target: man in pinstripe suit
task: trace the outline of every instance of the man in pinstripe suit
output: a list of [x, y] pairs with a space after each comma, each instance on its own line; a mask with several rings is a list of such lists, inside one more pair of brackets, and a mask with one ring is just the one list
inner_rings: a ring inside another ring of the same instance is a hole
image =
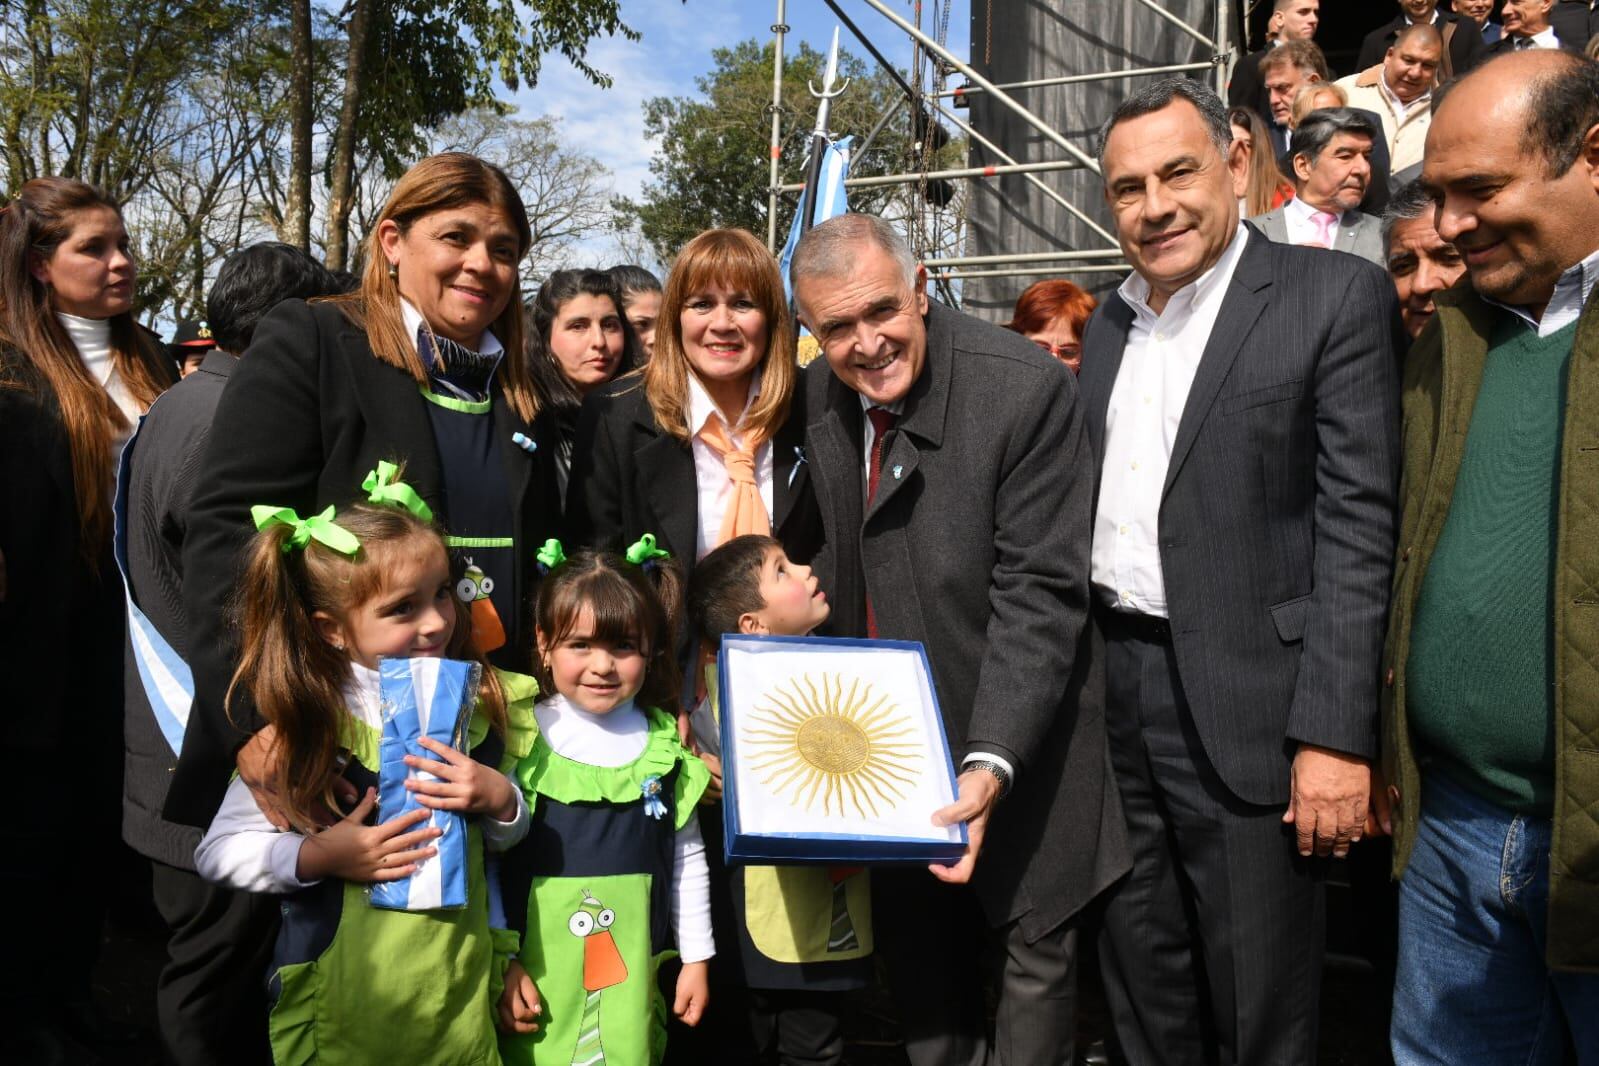
[[1307, 1063], [1315, 1059], [1326, 857], [1343, 857], [1366, 825], [1376, 733], [1377, 684], [1393, 544], [1398, 460], [1398, 353], [1405, 343], [1393, 287], [1379, 267], [1354, 257], [1276, 244], [1238, 220], [1225, 109], [1213, 93], [1193, 81], [1169, 78], [1123, 102], [1101, 135], [1102, 169], [1122, 248], [1136, 272], [1097, 312], [1085, 331], [1081, 386], [1089, 435], [1099, 469], [1091, 560], [1096, 622], [1106, 639], [1106, 728], [1135, 862], [1108, 902], [1102, 954], [1118, 1056], [1133, 1063]]

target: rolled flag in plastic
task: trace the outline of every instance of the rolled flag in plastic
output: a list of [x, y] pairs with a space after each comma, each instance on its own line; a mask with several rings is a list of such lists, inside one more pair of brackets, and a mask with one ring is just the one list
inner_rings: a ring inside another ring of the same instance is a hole
[[[435, 761], [439, 757], [419, 744], [424, 736], [463, 752], [466, 748], [467, 727], [480, 690], [481, 670], [480, 664], [438, 658], [382, 659], [379, 663], [383, 729], [380, 742], [379, 821], [387, 822], [422, 806], [404, 783], [411, 777], [435, 781], [435, 776], [409, 767], [403, 760], [408, 754]], [[409, 878], [373, 884], [369, 898], [373, 906], [389, 909], [419, 911], [465, 907], [467, 900], [467, 829], [464, 817], [456, 812], [430, 810], [428, 819], [416, 828], [435, 827], [444, 832], [431, 843], [438, 853], [422, 861]]]

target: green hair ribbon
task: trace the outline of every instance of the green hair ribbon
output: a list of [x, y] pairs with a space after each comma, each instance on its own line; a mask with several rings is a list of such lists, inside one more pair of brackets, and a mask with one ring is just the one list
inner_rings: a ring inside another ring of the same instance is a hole
[[302, 520], [292, 508], [267, 505], [256, 505], [251, 508], [251, 515], [257, 530], [263, 530], [279, 524], [289, 527], [294, 531], [281, 547], [284, 552], [303, 548], [313, 539], [331, 549], [352, 558], [362, 549], [359, 540], [345, 529], [334, 522], [335, 508], [331, 505], [322, 512]]
[[368, 502], [379, 505], [397, 506], [406, 510], [423, 522], [432, 522], [433, 513], [430, 507], [410, 485], [396, 479], [397, 465], [388, 461], [380, 461], [375, 469], [368, 473], [362, 483], [362, 488], [368, 492]]
[[536, 560], [545, 572], [552, 570], [566, 560], [564, 550], [559, 540], [551, 537], [539, 548], [536, 554]]
[[626, 550], [625, 557], [628, 562], [636, 565], [649, 566], [654, 560], [671, 558], [670, 553], [657, 547], [656, 537], [652, 534], [646, 532]]

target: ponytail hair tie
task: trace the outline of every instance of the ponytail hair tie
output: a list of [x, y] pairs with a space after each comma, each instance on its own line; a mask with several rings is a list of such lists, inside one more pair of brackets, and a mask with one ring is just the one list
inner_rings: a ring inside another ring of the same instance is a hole
[[567, 560], [564, 551], [559, 539], [549, 538], [538, 550], [535, 557], [540, 569], [541, 573], [547, 573]]
[[670, 553], [658, 547], [654, 534], [645, 533], [626, 550], [625, 557], [629, 563], [642, 566], [647, 570], [654, 569], [658, 564], [657, 560], [671, 559]]
[[285, 553], [305, 548], [312, 539], [335, 551], [353, 558], [361, 549], [360, 540], [332, 520], [336, 509], [331, 505], [322, 512], [302, 520], [292, 508], [267, 505], [256, 505], [251, 508], [251, 515], [257, 530], [265, 530], [274, 525], [288, 526], [293, 531], [280, 547]]
[[410, 485], [396, 479], [398, 468], [393, 462], [380, 461], [375, 469], [368, 473], [362, 483], [362, 487], [368, 494], [367, 501], [372, 504], [398, 507], [404, 509], [423, 522], [431, 522], [434, 516], [430, 507]]

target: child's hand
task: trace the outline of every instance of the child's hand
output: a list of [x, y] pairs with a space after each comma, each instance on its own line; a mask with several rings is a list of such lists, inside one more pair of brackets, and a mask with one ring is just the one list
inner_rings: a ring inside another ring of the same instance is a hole
[[498, 771], [474, 760], [470, 756], [424, 736], [419, 743], [441, 757], [443, 762], [410, 755], [403, 757], [407, 766], [433, 775], [441, 780], [428, 781], [413, 777], [406, 779], [405, 787], [414, 793], [419, 803], [429, 808], [490, 816], [500, 822], [510, 822], [517, 813], [516, 793], [510, 781]]
[[673, 1012], [686, 1026], [696, 1026], [701, 1019], [708, 1004], [708, 962], [684, 963], [677, 980], [675, 998]]
[[529, 1033], [537, 1031], [539, 1027], [535, 1020], [542, 1014], [541, 1000], [533, 982], [518, 960], [512, 958], [505, 974], [504, 987], [497, 1008], [497, 1025], [503, 1033]]
[[718, 756], [702, 751], [695, 751], [697, 756], [710, 772], [711, 780], [700, 800], [701, 805], [711, 805], [720, 801], [723, 793], [723, 783], [722, 764]]
[[419, 862], [435, 854], [437, 849], [426, 844], [443, 831], [433, 827], [411, 830], [430, 816], [426, 810], [414, 810], [389, 822], [370, 827], [362, 824], [377, 802], [377, 790], [369, 788], [361, 801], [350, 814], [323, 831], [307, 836], [299, 852], [296, 875], [302, 881], [318, 880], [331, 876], [349, 881], [365, 883], [397, 880], [411, 875]]

